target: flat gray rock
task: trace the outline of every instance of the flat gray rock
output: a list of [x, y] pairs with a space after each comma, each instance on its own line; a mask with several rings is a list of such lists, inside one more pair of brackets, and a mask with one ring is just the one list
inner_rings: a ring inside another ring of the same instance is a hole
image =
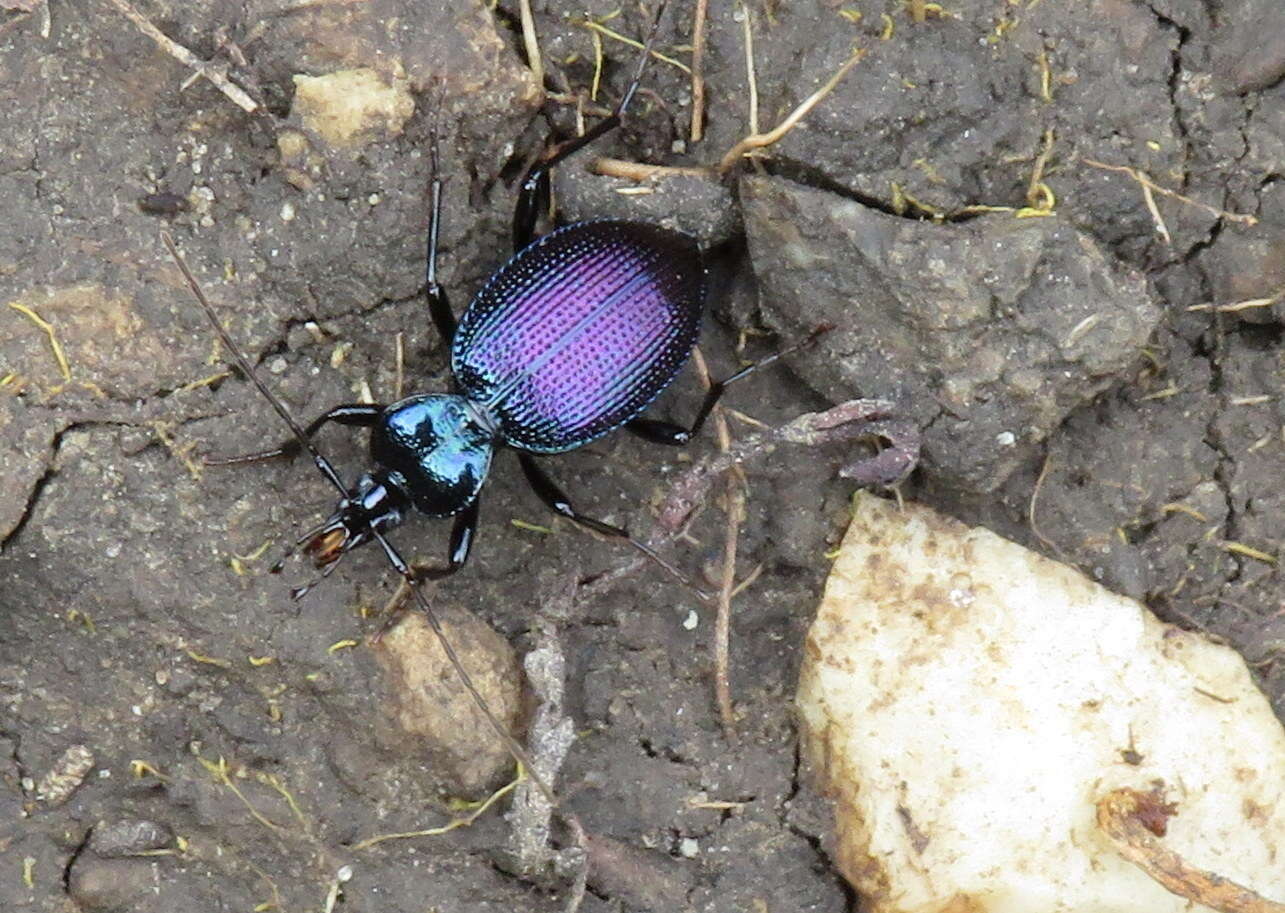
[[1143, 277], [1112, 260], [1086, 235], [1056, 217], [1018, 219], [1008, 214], [987, 215], [963, 222], [936, 224], [887, 215], [834, 194], [805, 188], [781, 179], [747, 178], [740, 184], [751, 256], [762, 287], [761, 307], [768, 324], [793, 338], [827, 322], [837, 327], [819, 342], [829, 357], [807, 359], [799, 369], [808, 382], [834, 401], [869, 395], [894, 399], [924, 428], [924, 466], [969, 491], [990, 492], [1075, 408], [1112, 386], [1146, 343], [1161, 314]]

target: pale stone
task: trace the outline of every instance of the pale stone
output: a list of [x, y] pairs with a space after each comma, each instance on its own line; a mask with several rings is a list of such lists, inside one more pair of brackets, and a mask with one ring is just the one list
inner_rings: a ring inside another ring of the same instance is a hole
[[1235, 651], [1160, 622], [1141, 604], [1110, 592], [1075, 571], [981, 529], [972, 529], [925, 508], [861, 495], [808, 639], [798, 698], [805, 759], [819, 787], [835, 800], [834, 860], [872, 913], [1185, 913], [1208, 910], [1169, 893], [1121, 856], [1095, 825], [1095, 802], [1113, 788], [1147, 791], [1162, 781], [1165, 798], [1178, 806], [1162, 842], [1194, 865], [1238, 882], [1275, 901], [1285, 900], [1285, 733]]
[[375, 139], [397, 135], [414, 112], [415, 105], [406, 80], [394, 78], [390, 83], [371, 68], [356, 68], [314, 77], [300, 74], [294, 76], [295, 90], [292, 111], [299, 116], [304, 126], [317, 134], [333, 147], [344, 148], [360, 146]]

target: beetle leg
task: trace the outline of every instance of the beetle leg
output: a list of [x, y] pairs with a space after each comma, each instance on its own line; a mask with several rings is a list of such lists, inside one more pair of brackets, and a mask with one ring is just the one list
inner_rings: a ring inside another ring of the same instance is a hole
[[441, 204], [443, 184], [439, 168], [438, 127], [434, 119], [430, 137], [430, 176], [431, 214], [427, 242], [426, 293], [431, 316], [441, 336], [448, 358], [456, 328], [456, 321], [445, 292], [437, 280], [437, 257], [441, 220]]
[[[457, 516], [452, 529], [448, 553], [448, 564], [444, 567], [422, 569], [416, 568], [410, 569], [416, 583], [407, 585], [418, 585], [418, 582], [440, 580], [457, 572], [466, 564], [476, 535], [479, 519], [479, 501], [475, 500]], [[389, 612], [384, 622], [371, 639], [372, 644], [378, 643], [387, 632], [398, 623], [409, 607], [406, 600], [400, 600]]]
[[[311, 439], [326, 423], [333, 422], [348, 426], [369, 427], [374, 425], [385, 406], [374, 404], [348, 404], [335, 407], [312, 421], [304, 430], [306, 438]], [[243, 464], [296, 456], [302, 449], [302, 442], [296, 438], [291, 438], [277, 448], [258, 452], [228, 457], [204, 457], [205, 466], [222, 466]]]
[[627, 530], [581, 514], [571, 503], [567, 496], [528, 453], [519, 452], [518, 457], [527, 480], [533, 490], [545, 505], [558, 514], [581, 526], [612, 538], [623, 539], [679, 581], [693, 590], [702, 598], [709, 598], [688, 577], [639, 540], [633, 538]]
[[661, 0], [630, 84], [610, 115], [580, 136], [549, 146], [528, 171], [521, 183], [513, 221], [513, 243], [515, 252], [521, 251], [533, 241], [540, 213], [548, 208], [550, 189], [550, 171], [556, 165], [620, 125], [623, 117], [639, 87], [643, 73], [657, 35], [659, 24], [668, 0]]
[[636, 418], [626, 423], [627, 430], [650, 442], [679, 447], [690, 442], [699, 432], [728, 386], [775, 362], [784, 356], [812, 344], [818, 337], [831, 329], [831, 325], [820, 325], [802, 340], [745, 367], [723, 379], [712, 383], [690, 429], [674, 423], [644, 418]]

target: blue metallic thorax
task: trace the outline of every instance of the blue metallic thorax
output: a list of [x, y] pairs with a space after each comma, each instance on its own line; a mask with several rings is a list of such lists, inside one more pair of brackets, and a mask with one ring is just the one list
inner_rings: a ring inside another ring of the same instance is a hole
[[674, 379], [690, 355], [698, 337], [706, 290], [706, 274], [696, 242], [687, 236], [643, 223], [604, 220], [567, 225], [523, 249], [491, 278], [462, 315], [453, 343], [452, 368], [461, 393], [481, 406], [499, 422], [499, 439], [517, 449], [540, 453], [554, 453], [574, 449], [638, 416]]
[[387, 407], [372, 430], [370, 445], [372, 457], [377, 464], [400, 478], [392, 479], [398, 488], [408, 494], [417, 509], [431, 516], [444, 517], [458, 513], [475, 499], [489, 471], [496, 435], [495, 423], [485, 412], [463, 396], [443, 394], [427, 394], [408, 397]]

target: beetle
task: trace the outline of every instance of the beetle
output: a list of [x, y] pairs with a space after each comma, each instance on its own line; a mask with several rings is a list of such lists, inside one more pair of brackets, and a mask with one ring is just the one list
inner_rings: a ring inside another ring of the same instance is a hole
[[[583, 135], [548, 148], [522, 179], [513, 220], [514, 256], [487, 281], [457, 321], [436, 272], [443, 188], [435, 128], [430, 143], [431, 212], [427, 244], [426, 295], [431, 316], [448, 351], [456, 390], [450, 393], [419, 393], [386, 405], [355, 403], [338, 405], [302, 427], [257, 375], [214, 312], [167, 233], [163, 239], [215, 329], [243, 371], [291, 429], [293, 437], [276, 449], [209, 462], [226, 465], [307, 453], [341, 495], [331, 516], [296, 542], [326, 577], [348, 551], [374, 540], [407, 582], [469, 693], [518, 760], [535, 776], [526, 753], [490, 712], [444, 636], [419, 583], [452, 575], [465, 565], [477, 533], [480, 493], [498, 448], [515, 450], [528, 484], [549, 508], [581, 526], [626, 541], [690, 587], [689, 579], [625, 529], [582, 514], [535, 459], [572, 450], [622, 426], [657, 444], [682, 445], [698, 433], [727, 386], [781, 357], [782, 350], [711, 385], [690, 427], [647, 418], [641, 414], [676, 378], [697, 344], [707, 293], [707, 272], [698, 243], [687, 235], [637, 221], [598, 220], [573, 223], [536, 238], [539, 215], [548, 206], [550, 169], [618, 126], [638, 88], [666, 3], [661, 1], [629, 86], [611, 114]], [[445, 566], [414, 572], [386, 537], [413, 510], [434, 517], [454, 519]], [[329, 423], [370, 429], [371, 468], [348, 487], [312, 440]], [[291, 590], [297, 600], [311, 584]], [[554, 795], [535, 777], [552, 802]]]
[[[581, 136], [549, 148], [522, 179], [513, 220], [514, 255], [486, 282], [457, 321], [436, 272], [443, 184], [435, 129], [430, 144], [431, 214], [427, 246], [426, 291], [430, 312], [448, 353], [455, 392], [414, 394], [391, 404], [344, 403], [315, 418], [297, 437], [274, 449], [210, 462], [223, 466], [295, 455], [328, 423], [370, 429], [371, 468], [346, 490], [328, 519], [296, 542], [326, 576], [346, 553], [399, 526], [412, 510], [436, 518], [455, 518], [445, 566], [417, 572], [428, 581], [451, 575], [465, 565], [477, 533], [480, 493], [498, 448], [513, 449], [531, 488], [548, 508], [581, 526], [627, 542], [689, 587], [689, 578], [624, 529], [582, 514], [535, 458], [574, 450], [622, 426], [651, 442], [682, 446], [698, 433], [727, 385], [781, 356], [779, 352], [711, 386], [691, 427], [641, 417], [641, 413], [675, 380], [696, 346], [707, 295], [707, 272], [698, 243], [687, 235], [642, 222], [604, 219], [571, 223], [537, 238], [535, 225], [548, 200], [550, 169], [619, 125], [639, 85], [666, 3], [661, 3], [629, 86], [611, 115]], [[296, 599], [308, 592], [311, 584], [293, 589]]]

